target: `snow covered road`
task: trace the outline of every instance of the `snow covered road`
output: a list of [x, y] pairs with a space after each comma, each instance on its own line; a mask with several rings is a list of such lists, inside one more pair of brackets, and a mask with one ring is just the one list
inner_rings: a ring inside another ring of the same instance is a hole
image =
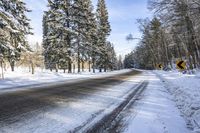
[[97, 133], [95, 132], [111, 133], [109, 132], [119, 133], [123, 132], [128, 133], [187, 133], [191, 132], [187, 128], [185, 120], [181, 116], [181, 114], [167, 89], [161, 80], [151, 71], [145, 71], [131, 70], [109, 75], [99, 76], [82, 80], [74, 80], [73, 82], [63, 81], [59, 84], [51, 86], [44, 86], [33, 89], [28, 88], [26, 89], [16, 89], [13, 91], [4, 91], [0, 93], [0, 133], [47, 133], [86, 132]]
[[32, 74], [27, 70], [22, 68], [18, 68], [15, 72], [12, 72], [9, 70], [5, 72], [5, 78], [4, 80], [0, 79], [0, 92], [13, 91], [15, 91], [21, 89], [28, 89], [26, 88], [32, 89], [38, 87], [43, 87], [60, 84], [68, 82], [70, 83], [71, 82], [83, 80], [93, 78], [101, 77], [110, 76], [118, 74], [126, 73], [131, 71], [132, 70], [128, 69], [117, 71], [107, 72], [101, 73], [97, 72], [97, 73], [88, 72], [84, 72], [77, 74], [78, 73], [74, 73], [68, 74], [70, 73], [64, 73], [60, 71], [58, 72], [52, 72], [48, 70], [37, 70], [34, 75]]
[[100, 114], [106, 115], [106, 113], [115, 108], [121, 103], [125, 100], [126, 96], [130, 91], [134, 91], [133, 88], [135, 86], [145, 79], [141, 77], [140, 72], [136, 71], [127, 72], [108, 77], [95, 78], [76, 82], [63, 84], [51, 87], [43, 87], [36, 89], [21, 90], [12, 92], [2, 93], [0, 95], [0, 132], [3, 133], [40, 133], [55, 132], [53, 133], [62, 132], [77, 132], [80, 130], [97, 116], [102, 115]]

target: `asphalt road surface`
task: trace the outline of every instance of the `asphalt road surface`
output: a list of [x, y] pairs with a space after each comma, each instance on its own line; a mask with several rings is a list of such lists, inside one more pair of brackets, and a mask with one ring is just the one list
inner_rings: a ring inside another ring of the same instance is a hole
[[5, 93], [0, 94], [0, 133], [33, 133], [64, 132], [77, 132], [91, 121], [97, 116], [101, 114], [107, 108], [114, 104], [122, 101], [124, 95], [133, 90], [125, 86], [135, 85], [127, 80], [130, 78], [140, 74], [141, 72], [134, 70], [130, 72], [119, 74], [114, 76], [98, 78], [94, 78], [86, 80], [73, 83], [69, 83], [48, 87], [36, 88], [38, 89], [23, 90]]

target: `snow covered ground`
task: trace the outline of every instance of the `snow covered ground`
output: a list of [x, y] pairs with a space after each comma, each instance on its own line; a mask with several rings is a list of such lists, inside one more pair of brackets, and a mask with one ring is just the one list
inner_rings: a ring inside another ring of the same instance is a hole
[[[159, 71], [144, 71], [143, 75], [138, 75], [117, 86], [110, 86], [105, 92], [103, 88], [98, 88], [99, 91], [88, 97], [83, 97], [69, 98], [69, 105], [64, 102], [55, 103], [58, 108], [52, 110], [48, 110], [48, 112], [42, 113], [21, 123], [9, 125], [11, 126], [6, 125], [0, 129], [3, 131], [16, 131], [22, 132], [30, 130], [32, 132], [52, 131], [52, 125], [54, 125], [55, 129], [60, 129], [60, 131], [71, 131], [79, 125], [83, 125], [85, 121], [95, 116], [95, 117], [101, 113], [105, 114], [106, 110], [103, 109], [107, 108], [109, 110], [111, 105], [117, 106], [124, 97], [121, 97], [133, 86], [144, 80], [148, 80], [149, 84], [145, 92], [127, 112], [123, 118], [124, 130], [125, 133], [130, 133], [134, 132], [143, 133], [186, 133], [190, 132], [187, 126], [195, 132], [199, 132], [200, 122], [200, 73], [193, 75], [184, 74], [174, 71], [169, 72]], [[32, 87], [44, 85], [50, 85], [65, 82], [74, 82], [74, 81], [105, 76], [110, 76], [116, 74], [127, 72], [132, 70], [124, 70], [105, 73], [97, 73], [95, 74], [86, 72], [79, 74], [71, 74], [60, 72], [56, 73], [42, 70], [37, 70], [35, 75], [29, 74], [27, 69], [22, 71], [18, 69], [14, 72], [9, 72], [5, 73], [6, 80], [0, 80], [0, 92], [15, 90], [21, 86], [27, 86], [31, 85]], [[81, 94], [85, 94], [85, 90], [80, 90]], [[29, 125], [25, 123], [33, 123]], [[42, 123], [42, 125], [38, 125], [38, 123]], [[39, 128], [34, 128], [38, 126]]]
[[165, 85], [166, 88], [168, 88], [168, 90], [173, 96], [175, 100], [177, 106], [180, 110], [183, 116], [187, 122], [187, 126], [193, 130], [195, 132], [200, 132], [200, 74], [197, 70], [196, 74], [191, 75], [187, 74], [183, 74], [179, 72], [175, 71], [166, 72], [162, 71], [156, 71], [154, 72], [158, 75]]
[[7, 70], [4, 74], [5, 78], [4, 80], [0, 79], [0, 88], [1, 92], [4, 91], [11, 91], [15, 90], [19, 88], [21, 89], [25, 87], [30, 87], [34, 88], [35, 87], [51, 85], [60, 83], [65, 82], [71, 82], [79, 80], [83, 80], [85, 79], [98, 77], [105, 76], [109, 76], [114, 74], [118, 74], [130, 71], [131, 70], [123, 70], [110, 72], [104, 73], [99, 73], [97, 69], [96, 72], [97, 73], [88, 72], [88, 70], [85, 70], [85, 72], [82, 72], [78, 74], [77, 73], [73, 74], [63, 73], [63, 71], [59, 71], [58, 73], [54, 72], [49, 72], [51, 71], [47, 70], [36, 69], [36, 71], [34, 75], [31, 74], [28, 69], [22, 68], [15, 68], [17, 69], [13, 72], [12, 72], [9, 70]]
[[186, 133], [191, 132], [187, 128], [185, 120], [181, 117], [181, 114], [176, 106], [175, 102], [173, 101], [173, 97], [169, 94], [161, 80], [153, 73], [152, 72], [148, 72], [143, 76], [149, 79], [149, 84], [145, 91], [140, 97], [137, 101], [137, 102], [133, 104], [131, 108], [125, 112], [122, 121], [124, 129], [122, 132], [127, 133], [180, 133]]

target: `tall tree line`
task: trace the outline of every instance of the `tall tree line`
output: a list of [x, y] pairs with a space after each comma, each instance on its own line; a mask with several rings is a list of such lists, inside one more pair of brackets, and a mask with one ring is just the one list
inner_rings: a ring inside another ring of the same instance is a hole
[[89, 70], [93, 69], [93, 73], [97, 67], [100, 71], [104, 68], [104, 71], [115, 68], [116, 62], [116, 57], [113, 45], [107, 41], [107, 37], [108, 37], [111, 30], [110, 25], [108, 19], [108, 12], [106, 6], [105, 0], [98, 0], [97, 9], [96, 13], [94, 13], [92, 4], [91, 0], [48, 0], [48, 11], [45, 12], [43, 18], [43, 42], [45, 61], [46, 68], [58, 70], [59, 69], [67, 70], [70, 74], [77, 63], [78, 71], [79, 73], [82, 65], [82, 70], [84, 66], [84, 62], [89, 62]]
[[7, 60], [10, 64], [12, 71], [14, 71], [14, 68], [16, 61], [20, 60], [21, 52], [24, 51], [30, 50], [30, 48], [26, 40], [26, 35], [31, 34], [33, 34], [30, 32], [31, 28], [29, 22], [30, 20], [26, 17], [27, 12], [30, 12], [30, 10], [26, 8], [26, 4], [22, 1], [16, 0], [1, 0], [0, 3], [0, 53], [2, 57], [3, 55], [4, 60]]
[[200, 2], [197, 0], [149, 0], [148, 5], [149, 5], [149, 9], [155, 13], [155, 17], [151, 20], [148, 19], [140, 20], [139, 19], [140, 29], [143, 35], [141, 40], [138, 46], [131, 54], [127, 55], [126, 62], [130, 56], [133, 56], [134, 64], [138, 66], [138, 67], [147, 68], [151, 69], [156, 68], [156, 64], [162, 64], [167, 67], [172, 67], [176, 60], [185, 60], [187, 63], [189, 69], [194, 69], [200, 67], [200, 34], [199, 36], [200, 28], [199, 22], [200, 14]]

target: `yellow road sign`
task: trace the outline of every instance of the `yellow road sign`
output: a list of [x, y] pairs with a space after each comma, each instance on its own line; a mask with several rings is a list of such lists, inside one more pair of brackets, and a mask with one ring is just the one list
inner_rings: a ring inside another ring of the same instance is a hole
[[186, 69], [186, 62], [182, 60], [180, 62], [180, 60], [176, 62], [176, 65], [177, 69], [184, 70]]
[[162, 69], [163, 67], [163, 65], [161, 64], [157, 64], [157, 68]]

